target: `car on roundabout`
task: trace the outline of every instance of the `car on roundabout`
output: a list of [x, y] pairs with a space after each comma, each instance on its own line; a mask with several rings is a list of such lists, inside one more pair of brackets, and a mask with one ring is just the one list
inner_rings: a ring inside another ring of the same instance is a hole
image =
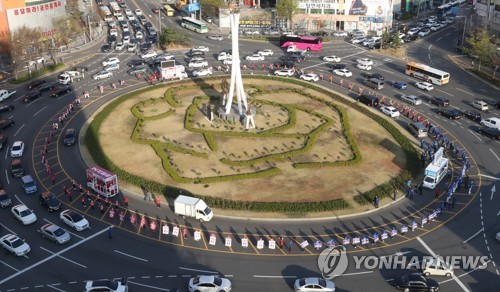
[[455, 109], [445, 109], [443, 110], [438, 110], [438, 114], [446, 118], [456, 120], [456, 119], [460, 119], [463, 115], [464, 114], [460, 111]]
[[376, 79], [384, 81], [383, 80], [385, 79], [384, 76], [379, 73], [372, 73], [365, 72], [361, 73], [362, 76], [367, 79], [375, 78]]
[[23, 256], [29, 253], [31, 249], [30, 247], [24, 240], [13, 234], [6, 234], [0, 238], [0, 242], [1, 246], [9, 252], [14, 254], [17, 256]]
[[24, 142], [20, 141], [15, 141], [12, 146], [10, 155], [12, 158], [24, 156], [23, 155], [25, 147], [25, 146]]
[[351, 77], [353, 75], [352, 72], [347, 69], [337, 69], [333, 70], [333, 72], [335, 75], [346, 77]]
[[223, 40], [223, 36], [219, 35], [210, 35], [206, 37], [208, 38], [206, 39], [218, 41], [222, 41]]
[[366, 71], [370, 71], [372, 69], [371, 65], [362, 64], [358, 63], [356, 66], [358, 69]]
[[202, 292], [200, 291], [207, 292], [227, 292], [231, 291], [232, 287], [230, 280], [218, 276], [208, 275], [200, 275], [190, 279], [188, 285], [188, 290], [191, 292]]
[[314, 82], [320, 81], [319, 80], [319, 76], [317, 74], [309, 73], [310, 74], [306, 74], [300, 75], [300, 77], [299, 78], [305, 81]]
[[245, 60], [250, 61], [264, 61], [265, 59], [265, 57], [261, 55], [257, 54], [253, 54], [253, 55], [246, 56], [245, 59]]
[[95, 80], [99, 80], [112, 77], [113, 75], [113, 73], [108, 71], [101, 71], [97, 73], [93, 75], [92, 74], [92, 79]]
[[146, 61], [142, 60], [135, 59], [137, 60], [132, 60], [126, 64], [128, 65], [126, 66], [133, 67], [142, 65], [146, 65]]
[[232, 58], [228, 59], [225, 59], [221, 62], [225, 65], [231, 65], [232, 63]]
[[63, 222], [77, 231], [82, 231], [89, 228], [89, 223], [87, 219], [85, 219], [85, 217], [79, 213], [73, 210], [65, 210], [60, 213], [60, 218]]
[[260, 50], [256, 52], [258, 54], [262, 56], [273, 56], [274, 54], [274, 52], [270, 49], [263, 49], [265, 50]]
[[192, 47], [191, 50], [192, 51], [198, 51], [205, 52], [209, 52], [209, 48], [205, 46], [194, 46], [196, 47]]
[[58, 86], [50, 92], [50, 96], [53, 97], [58, 97], [61, 95], [70, 93], [72, 90], [70, 85], [62, 85]]
[[27, 206], [23, 204], [19, 204], [11, 208], [11, 211], [15, 218], [20, 221], [23, 225], [29, 225], [34, 223], [37, 221], [37, 217], [32, 210], [27, 207]]
[[463, 112], [465, 117], [473, 121], [477, 122], [481, 121], [481, 114], [479, 112], [471, 110], [467, 110]]
[[326, 280], [322, 278], [310, 277], [311, 278], [307, 278], [297, 279], [294, 284], [294, 291], [297, 292], [334, 292], [335, 290], [335, 286], [334, 282], [330, 280]]
[[40, 204], [50, 212], [59, 210], [61, 208], [62, 204], [53, 193], [49, 192], [44, 192], [40, 194], [39, 199]]
[[111, 64], [103, 68], [104, 71], [112, 72], [113, 71], [118, 71], [120, 68], [119, 64]]
[[117, 280], [105, 280], [87, 281], [85, 285], [84, 292], [99, 292], [103, 291], [110, 292], [127, 292], [128, 290], [127, 278], [124, 278], [119, 281]]
[[154, 51], [150, 50], [145, 52], [140, 55], [141, 58], [146, 60], [147, 59], [153, 58], [157, 56], [157, 53]]
[[405, 90], [407, 87], [407, 83], [403, 81], [394, 81], [396, 82], [392, 82], [392, 86], [398, 89]]
[[12, 205], [12, 200], [11, 198], [4, 189], [0, 189], [0, 207], [2, 208], [6, 208]]
[[489, 107], [487, 103], [483, 101], [479, 100], [478, 100], [471, 102], [472, 107], [473, 107], [479, 110], [484, 111], [488, 111], [489, 109]]
[[102, 62], [102, 66], [107, 66], [112, 64], [116, 64], [120, 63], [120, 60], [119, 59], [115, 57], [112, 57], [107, 59]]
[[128, 70], [127, 73], [131, 75], [142, 74], [148, 72], [149, 68], [148, 66], [144, 65], [138, 65], [140, 66], [136, 66]]
[[416, 82], [415, 85], [417, 88], [423, 90], [427, 91], [431, 91], [435, 88], [434, 87], [431, 83], [427, 82]]
[[430, 97], [428, 101], [431, 105], [432, 104], [436, 105], [440, 107], [444, 107], [449, 106], [450, 101], [447, 99], [443, 97], [436, 96], [434, 97]]
[[373, 61], [371, 59], [367, 58], [359, 58], [361, 59], [357, 59], [356, 62], [358, 64], [368, 65], [371, 66], [373, 65]]
[[57, 244], [63, 244], [69, 242], [71, 238], [71, 235], [64, 229], [54, 224], [49, 223], [44, 225], [40, 228], [40, 233], [42, 237], [50, 240], [56, 243]]
[[500, 140], [500, 130], [496, 128], [483, 127], [483, 128], [478, 129], [478, 133], [479, 133], [494, 140]]
[[193, 61], [195, 60], [191, 60], [188, 65], [189, 68], [201, 68], [206, 67], [208, 66], [208, 62], [204, 60], [199, 60]]
[[400, 113], [395, 107], [391, 106], [384, 106], [380, 108], [381, 112], [392, 118], [396, 118], [400, 116]]
[[412, 105], [420, 105], [422, 104], [422, 100], [418, 97], [414, 95], [408, 95], [402, 94], [400, 97], [401, 100]]
[[439, 283], [431, 278], [424, 277], [424, 275], [420, 273], [412, 273], [410, 274], [404, 275], [396, 278], [393, 283], [396, 288], [402, 290], [406, 292], [415, 291], [439, 291]]
[[201, 68], [203, 69], [196, 70], [192, 72], [193, 77], [199, 77], [208, 76], [212, 75], [212, 69], [210, 68]]
[[294, 75], [294, 70], [292, 69], [279, 69], [274, 71], [274, 75], [279, 76], [281, 76], [290, 77]]
[[427, 28], [422, 30], [421, 29], [418, 33], [419, 38], [420, 37], [424, 37], [430, 34], [431, 30]]
[[331, 56], [324, 56], [322, 59], [323, 61], [328, 62], [333, 62], [337, 63], [341, 61], [341, 58], [334, 55], [329, 55]]

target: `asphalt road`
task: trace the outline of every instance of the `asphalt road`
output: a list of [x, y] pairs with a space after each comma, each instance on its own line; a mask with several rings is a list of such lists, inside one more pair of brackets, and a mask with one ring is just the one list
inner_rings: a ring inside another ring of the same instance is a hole
[[[471, 177], [478, 184], [471, 196], [459, 192], [457, 208], [447, 211], [436, 220], [420, 227], [420, 219], [438, 206], [430, 190], [412, 201], [405, 199], [378, 211], [350, 218], [316, 220], [312, 221], [298, 220], [289, 222], [261, 220], [251, 221], [217, 217], [211, 222], [201, 223], [176, 217], [164, 205], [160, 210], [141, 197], [130, 195], [130, 209], [126, 213], [148, 214], [148, 222], [167, 223], [171, 231], [174, 223], [191, 231], [187, 239], [162, 234], [110, 219], [107, 208], [105, 215], [82, 205], [76, 193], [72, 203], [62, 194], [62, 185], [69, 185], [68, 177], [84, 183], [86, 166], [77, 147], [66, 147], [52, 140], [47, 157], [57, 177], [56, 185], [52, 185], [41, 162], [40, 152], [52, 125], [75, 97], [85, 90], [91, 91], [91, 99], [83, 101], [63, 126], [80, 128], [91, 114], [107, 101], [126, 92], [146, 86], [146, 82], [127, 75], [124, 64], [138, 56], [128, 53], [100, 53], [97, 45], [77, 54], [88, 57], [84, 64], [93, 73], [101, 68], [101, 61], [111, 56], [119, 56], [122, 66], [111, 80], [93, 81], [89, 78], [74, 84], [74, 92], [59, 98], [44, 97], [30, 104], [20, 104], [19, 99], [11, 101], [17, 106], [13, 113], [3, 115], [17, 121], [14, 127], [5, 131], [11, 143], [16, 140], [26, 141], [27, 148], [22, 160], [29, 173], [35, 176], [41, 188], [51, 189], [69, 207], [85, 212], [92, 229], [73, 233], [72, 242], [58, 247], [35, 232], [46, 222], [61, 224], [57, 214], [51, 214], [37, 205], [37, 194], [25, 196], [18, 180], [10, 177], [8, 170], [10, 162], [9, 149], [3, 150], [5, 177], [1, 181], [15, 202], [23, 202], [32, 208], [39, 217], [35, 224], [23, 228], [7, 210], [1, 210], [2, 235], [12, 231], [27, 240], [33, 250], [25, 257], [19, 258], [6, 254], [0, 260], [0, 291], [74, 291], [83, 289], [84, 280], [129, 277], [131, 291], [167, 291], [174, 288], [186, 289], [189, 277], [199, 274], [220, 274], [232, 279], [234, 291], [290, 291], [296, 278], [321, 275], [317, 265], [317, 252], [311, 245], [301, 253], [297, 244], [303, 240], [325, 242], [331, 237], [338, 243], [346, 236], [367, 235], [410, 224], [415, 219], [419, 224], [419, 229], [380, 243], [356, 247], [348, 245], [349, 257], [366, 255], [385, 256], [403, 252], [405, 256], [442, 255], [486, 255], [490, 260], [484, 269], [467, 269], [454, 271], [457, 278], [434, 277], [441, 283], [442, 291], [486, 291], [498, 287], [499, 245], [493, 238], [498, 229], [498, 195], [491, 191], [500, 176], [500, 144], [475, 133], [478, 124], [466, 120], [452, 121], [441, 118], [434, 107], [425, 103], [415, 108], [435, 123], [467, 151], [472, 160]], [[412, 44], [408, 57], [452, 73], [451, 83], [431, 92], [449, 98], [453, 107], [471, 109], [470, 102], [475, 99], [485, 100], [491, 105], [498, 100], [498, 90], [468, 74], [450, 61], [447, 55], [452, 55], [458, 32], [452, 26]], [[428, 95], [412, 86], [416, 80], [404, 74], [405, 61], [368, 51], [339, 39], [326, 45], [321, 53], [316, 53], [299, 65], [303, 69], [327, 76], [330, 72], [320, 57], [331, 54], [339, 55], [352, 69], [354, 76], [347, 79], [360, 85], [363, 79], [353, 63], [356, 58], [369, 57], [375, 61], [374, 71], [383, 74], [387, 80], [403, 80], [411, 84], [405, 93], [418, 95], [425, 100]], [[351, 265], [345, 274], [334, 279], [339, 291], [390, 291], [391, 281], [405, 271], [384, 269], [357, 269]], [[230, 47], [230, 39], [219, 42], [208, 41], [204, 36], [189, 32], [193, 44], [209, 46], [211, 54]], [[241, 55], [245, 56], [259, 49], [270, 48], [276, 53], [280, 51], [276, 44], [241, 40]], [[286, 241], [293, 240], [292, 252], [268, 249], [269, 238], [286, 235]], [[387, 85], [380, 93], [396, 100], [401, 92]], [[337, 85], [322, 81], [321, 84], [352, 97], [356, 95]], [[113, 90], [108, 83], [126, 79], [126, 86]], [[198, 242], [193, 241], [193, 230], [202, 230], [203, 238]], [[240, 242], [244, 234], [250, 239], [249, 248], [242, 248]], [[234, 242], [230, 248], [224, 246], [223, 241], [230, 234]], [[266, 247], [261, 250], [255, 246], [259, 238], [264, 238]], [[151, 2], [141, 2], [139, 7], [150, 12]], [[111, 224], [116, 225], [110, 241], [106, 231]], [[216, 235], [216, 246], [207, 243], [211, 233]], [[176, 58], [180, 63], [186, 51], [175, 51]], [[499, 110], [493, 110], [483, 116], [499, 116]], [[280, 54], [274, 54], [265, 64], [278, 60]], [[210, 66], [218, 66], [219, 62], [208, 56]], [[103, 94], [96, 92], [99, 84], [106, 86]], [[175, 25], [171, 19], [165, 18], [162, 25]], [[404, 128], [408, 121], [402, 117], [398, 122]], [[453, 165], [459, 167], [459, 161], [452, 156]], [[19, 87], [19, 96], [25, 91]]]

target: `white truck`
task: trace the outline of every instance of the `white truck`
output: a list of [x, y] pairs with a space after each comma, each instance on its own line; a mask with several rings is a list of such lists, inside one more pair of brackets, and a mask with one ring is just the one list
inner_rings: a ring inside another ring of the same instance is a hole
[[162, 79], [165, 80], [183, 79], [188, 77], [187, 72], [186, 74], [184, 65], [174, 65], [174, 66], [163, 68], [159, 68], [160, 70]]
[[119, 14], [121, 14], [121, 10], [117, 2], [110, 2], [109, 6], [112, 11], [115, 17], [116, 16]]
[[426, 167], [425, 172], [425, 176], [423, 182], [423, 187], [430, 189], [435, 189], [439, 183], [448, 173], [449, 162], [447, 158], [443, 157], [444, 148], [443, 150], [442, 146], [434, 155], [434, 160]]
[[184, 217], [192, 217], [202, 222], [205, 221], [209, 221], [213, 218], [213, 213], [211, 209], [207, 206], [203, 200], [197, 198], [181, 195], [179, 195], [174, 202], [174, 210], [175, 214], [180, 215]]
[[84, 73], [83, 73], [79, 71], [66, 71], [64, 72], [58, 76], [59, 83], [65, 85], [70, 84], [74, 82], [82, 80], [84, 77]]
[[16, 91], [0, 90], [0, 102], [5, 100], [12, 96], [16, 93]]
[[113, 16], [111, 10], [106, 6], [100, 6], [100, 10], [101, 10], [103, 15], [102, 15], [105, 21], [108, 22], [113, 20]]

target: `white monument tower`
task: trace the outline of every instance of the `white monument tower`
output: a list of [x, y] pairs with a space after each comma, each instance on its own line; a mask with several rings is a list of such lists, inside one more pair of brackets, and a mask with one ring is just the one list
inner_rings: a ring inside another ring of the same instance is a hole
[[[237, 98], [239, 115], [243, 116], [248, 109], [247, 100], [243, 86], [241, 74], [240, 64], [239, 47], [238, 39], [239, 31], [239, 21], [240, 17], [239, 10], [239, 5], [234, 1], [231, 5], [230, 21], [232, 42], [232, 58], [231, 77], [229, 90], [225, 107], [225, 113], [230, 114], [232, 105], [233, 97], [236, 93]], [[242, 102], [245, 109], [244, 111], [242, 107]]]

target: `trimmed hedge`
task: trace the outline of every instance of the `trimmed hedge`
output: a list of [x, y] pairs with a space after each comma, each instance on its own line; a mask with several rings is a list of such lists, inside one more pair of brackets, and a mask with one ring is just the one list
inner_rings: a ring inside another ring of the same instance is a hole
[[9, 82], [13, 84], [17, 84], [33, 79], [37, 78], [48, 73], [52, 73], [52, 72], [56, 71], [65, 66], [65, 64], [64, 63], [61, 63], [57, 64], [51, 64], [39, 70], [36, 70], [32, 71], [31, 76], [28, 72], [16, 78], [11, 79]]
[[[112, 101], [97, 114], [85, 134], [86, 143], [95, 162], [105, 168], [115, 173], [122, 179], [133, 184], [143, 187], [153, 192], [162, 194], [167, 197], [176, 197], [181, 190], [175, 187], [163, 185], [145, 178], [134, 175], [116, 166], [104, 153], [100, 147], [98, 132], [101, 125], [107, 116], [122, 102], [139, 94], [162, 87], [167, 88], [166, 84], [153, 87], [149, 87], [126, 94]], [[206, 196], [195, 195], [183, 190], [185, 194], [202, 198], [210, 206], [216, 208], [265, 212], [277, 212], [300, 213], [329, 211], [347, 208], [349, 204], [343, 199], [339, 199], [320, 202], [260, 202], [238, 201]], [[404, 171], [387, 183], [379, 186], [368, 192], [355, 196], [354, 200], [360, 204], [369, 204], [375, 196], [383, 197], [390, 194], [395, 189], [399, 189], [403, 186], [405, 181], [418, 174], [421, 169], [417, 152], [408, 139], [392, 124], [359, 104], [351, 104], [354, 108], [367, 115], [387, 129], [390, 133], [401, 146], [407, 157], [408, 170]], [[273, 167], [253, 173], [193, 179], [180, 177], [168, 158], [168, 151], [182, 152], [184, 148], [173, 148], [165, 147], [165, 143], [155, 142], [139, 142], [150, 144], [156, 152], [162, 159], [164, 169], [171, 175], [174, 180], [185, 183], [205, 183], [223, 181], [236, 177], [240, 179], [248, 179], [269, 176], [279, 173], [279, 169]], [[343, 132], [348, 141], [349, 145], [355, 154], [352, 160], [340, 162], [335, 162], [331, 165], [323, 163], [299, 163], [293, 166], [298, 168], [331, 166], [336, 165], [352, 165], [361, 162], [361, 155], [353, 138], [349, 131], [350, 127], [343, 108], [329, 101], [321, 100], [323, 103], [327, 103], [338, 110], [341, 116]], [[285, 81], [318, 91], [331, 97], [337, 101], [342, 102], [342, 98], [321, 87], [298, 80], [281, 78], [273, 76], [254, 76], [244, 76], [250, 79], [265, 79]], [[162, 98], [174, 107], [178, 107], [180, 103], [175, 100], [174, 93], [178, 90], [171, 87]], [[205, 131], [204, 136], [207, 143], [212, 150], [218, 148], [213, 138], [214, 131], [210, 133]], [[132, 135], [134, 140], [138, 139], [142, 121], [138, 121]], [[192, 115], [186, 114], [185, 126], [190, 126]], [[216, 132], [217, 135], [236, 136], [234, 132]], [[254, 86], [258, 93], [265, 93], [261, 87]], [[186, 82], [186, 81], [169, 82], [169, 86]], [[255, 134], [256, 133], [237, 133], [238, 136]], [[219, 79], [217, 77], [205, 78], [211, 80]], [[193, 151], [194, 155], [204, 154]], [[322, 117], [326, 121], [330, 120]], [[191, 127], [190, 130], [196, 130]]]

